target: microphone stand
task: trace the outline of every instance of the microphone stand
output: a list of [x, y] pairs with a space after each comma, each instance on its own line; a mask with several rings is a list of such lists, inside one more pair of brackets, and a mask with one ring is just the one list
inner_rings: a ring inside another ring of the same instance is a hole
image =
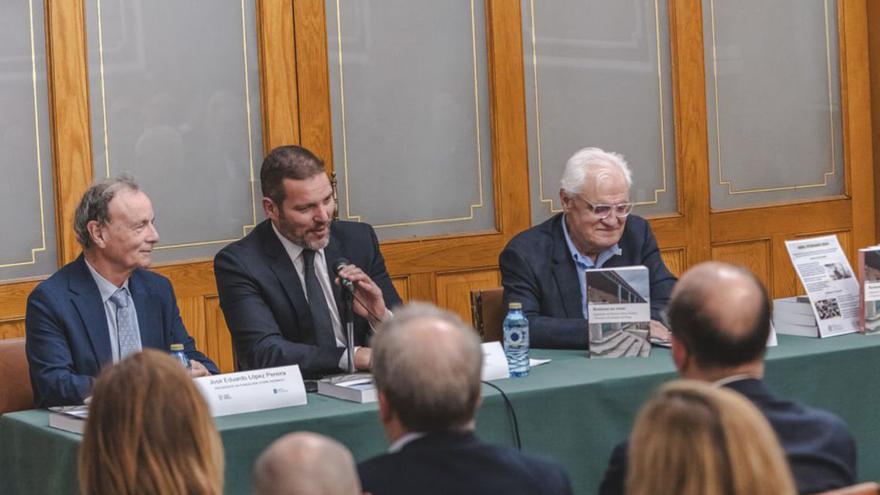
[[354, 361], [354, 329], [353, 304], [354, 300], [353, 293], [343, 287], [342, 294], [343, 306], [342, 317], [346, 332], [346, 345], [348, 356], [348, 373], [356, 373]]

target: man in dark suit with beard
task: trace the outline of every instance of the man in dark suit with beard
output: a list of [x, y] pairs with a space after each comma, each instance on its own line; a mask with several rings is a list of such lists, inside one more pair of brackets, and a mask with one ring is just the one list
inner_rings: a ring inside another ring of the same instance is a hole
[[563, 495], [572, 493], [570, 483], [565, 470], [558, 464], [508, 448], [482, 443], [474, 433], [476, 413], [481, 401], [482, 350], [476, 332], [462, 323], [457, 316], [428, 304], [415, 304], [396, 312], [395, 317], [383, 324], [374, 339], [373, 372], [378, 393], [380, 421], [391, 444], [389, 452], [359, 464], [359, 471], [364, 491], [377, 495], [415, 494], [428, 495], [454, 494]]
[[[668, 311], [672, 335], [672, 357], [681, 377], [709, 382], [735, 390], [750, 400], [765, 416], [777, 435], [786, 455], [800, 493], [815, 493], [854, 484], [856, 480], [856, 445], [846, 425], [840, 418], [830, 413], [777, 397], [763, 384], [765, 350], [770, 328], [771, 306], [763, 285], [748, 270], [719, 262], [708, 262], [696, 266], [684, 274], [673, 292]], [[614, 450], [599, 492], [604, 495], [623, 494], [627, 465], [626, 444], [621, 444]]]
[[243, 370], [297, 364], [305, 377], [316, 377], [347, 369], [346, 337], [341, 319], [343, 281], [350, 281], [354, 297], [354, 363], [357, 369], [370, 369], [371, 351], [366, 347], [371, 326], [390, 315], [389, 308], [401, 302], [388, 275], [375, 233], [368, 224], [333, 220], [336, 202], [323, 162], [308, 150], [297, 146], [283, 146], [273, 150], [264, 160], [260, 174], [264, 211], [268, 219], [258, 225], [244, 238], [227, 246], [216, 255], [214, 265], [221, 307], [232, 336], [239, 365]]

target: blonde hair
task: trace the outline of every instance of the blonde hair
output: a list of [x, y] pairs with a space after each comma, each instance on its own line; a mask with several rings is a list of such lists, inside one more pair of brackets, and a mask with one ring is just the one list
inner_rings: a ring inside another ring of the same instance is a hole
[[180, 364], [165, 353], [148, 349], [104, 370], [96, 381], [79, 456], [79, 473], [81, 493], [92, 495], [178, 494], [217, 495], [222, 493], [224, 460], [222, 444], [207, 405], [187, 372]]
[[757, 494], [795, 494], [795, 488], [788, 464], [774, 432], [758, 409], [738, 393], [697, 381], [681, 380], [666, 385], [643, 407], [636, 421], [628, 449], [629, 466], [626, 479], [626, 495], [643, 495], [659, 493], [673, 493], [683, 495], [720, 494], [734, 495]]

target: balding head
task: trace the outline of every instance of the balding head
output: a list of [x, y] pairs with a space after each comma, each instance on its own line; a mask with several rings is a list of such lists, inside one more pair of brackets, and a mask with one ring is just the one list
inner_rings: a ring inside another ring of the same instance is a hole
[[377, 389], [396, 420], [408, 431], [430, 432], [466, 428], [471, 425], [479, 403], [481, 391], [482, 350], [476, 332], [463, 323], [456, 315], [429, 304], [417, 303], [395, 312], [395, 316], [381, 325], [372, 341], [373, 352], [372, 367]]
[[253, 478], [255, 495], [359, 495], [362, 491], [353, 458], [347, 449], [336, 441], [317, 434], [302, 432], [289, 434], [274, 442], [256, 461]]
[[750, 272], [743, 268], [720, 262], [707, 262], [698, 265], [687, 271], [674, 288], [668, 309], [669, 323], [677, 343], [683, 346], [699, 367], [706, 370], [732, 368], [762, 361], [770, 328], [771, 306], [766, 292], [760, 281]]

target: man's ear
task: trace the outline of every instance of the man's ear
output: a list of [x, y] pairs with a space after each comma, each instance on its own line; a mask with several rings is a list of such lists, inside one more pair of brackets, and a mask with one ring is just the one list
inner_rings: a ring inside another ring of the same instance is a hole
[[690, 358], [688, 350], [682, 341], [676, 337], [674, 333], [670, 333], [671, 352], [673, 361], [679, 374], [683, 375], [688, 369], [690, 365]]
[[263, 209], [266, 217], [273, 221], [277, 222], [279, 215], [279, 206], [274, 203], [270, 198], [262, 197], [262, 203]]
[[381, 423], [385, 424], [389, 422], [394, 418], [394, 414], [390, 407], [388, 403], [387, 397], [383, 391], [378, 391], [379, 416]]
[[571, 198], [566, 194], [564, 190], [560, 188], [559, 193], [560, 201], [563, 208], [563, 212], [567, 213], [570, 208]]
[[101, 226], [96, 220], [92, 220], [87, 223], [87, 230], [91, 239], [92, 243], [101, 248], [105, 248], [106, 244]]

